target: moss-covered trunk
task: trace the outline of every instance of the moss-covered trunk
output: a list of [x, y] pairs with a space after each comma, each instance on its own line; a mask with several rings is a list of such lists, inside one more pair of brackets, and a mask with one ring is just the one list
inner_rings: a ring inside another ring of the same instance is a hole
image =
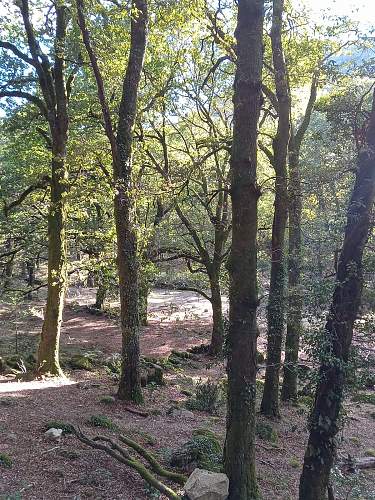
[[[69, 120], [68, 113], [68, 104], [69, 98], [64, 74], [65, 62], [64, 54], [67, 28], [69, 17], [68, 10], [64, 3], [56, 4], [56, 31], [54, 51], [55, 61], [52, 69], [45, 55], [41, 56], [39, 46], [34, 37], [32, 27], [25, 20], [25, 25], [28, 36], [30, 50], [35, 60], [40, 84], [46, 104], [47, 116], [50, 130], [52, 150], [51, 171], [51, 189], [48, 222], [48, 284], [47, 301], [38, 352], [37, 363], [37, 374], [58, 376], [62, 374], [59, 362], [59, 347], [60, 333], [67, 281], [67, 258], [66, 215], [67, 207], [66, 196], [68, 188], [68, 172], [66, 162]], [[24, 0], [22, 10], [24, 18], [28, 18], [28, 3]]]
[[234, 86], [234, 112], [233, 141], [231, 155], [232, 242], [231, 253], [228, 265], [230, 280], [230, 296], [227, 370], [228, 374], [227, 420], [225, 450], [225, 470], [230, 480], [229, 500], [250, 500], [258, 497], [255, 463], [255, 441], [256, 357], [257, 331], [256, 313], [258, 304], [257, 285], [257, 205], [259, 192], [256, 181], [257, 153], [257, 127], [261, 102], [261, 77], [263, 61], [263, 30], [264, 4], [263, 0], [238, 0], [237, 27], [235, 33], [237, 44], [237, 62]]
[[211, 302], [213, 317], [213, 322], [211, 339], [210, 348], [210, 354], [215, 356], [221, 354], [222, 352], [224, 337], [224, 325], [222, 309], [222, 301], [219, 277], [218, 273], [213, 273], [210, 277]]
[[132, 184], [132, 149], [133, 131], [136, 115], [139, 84], [142, 70], [147, 38], [147, 25], [148, 21], [147, 4], [146, 0], [134, 0], [132, 4], [133, 14], [131, 24], [131, 41], [129, 59], [123, 84], [123, 90], [119, 113], [119, 117], [117, 133], [117, 160], [114, 165], [115, 169], [114, 176], [116, 185], [115, 206], [115, 215], [117, 239], [117, 258], [120, 294], [122, 342], [122, 368], [118, 391], [118, 395], [120, 399], [130, 400], [138, 403], [142, 401], [142, 396], [140, 376], [140, 359], [139, 336], [140, 321], [139, 314], [139, 269], [136, 224], [136, 213], [134, 203], [134, 194]]
[[58, 376], [62, 374], [59, 362], [59, 347], [60, 333], [67, 281], [67, 248], [65, 227], [66, 223], [66, 203], [65, 199], [67, 183], [67, 172], [65, 164], [66, 147], [63, 141], [54, 147], [52, 163], [51, 197], [48, 221], [48, 282], [47, 301], [38, 352], [37, 363], [37, 374], [48, 374]]
[[283, 372], [283, 382], [281, 394], [281, 399], [285, 401], [297, 399], [298, 381], [298, 360], [300, 337], [302, 330], [302, 311], [303, 301], [301, 285], [301, 268], [302, 262], [301, 231], [302, 196], [299, 166], [299, 152], [295, 147], [292, 139], [290, 143], [289, 166], [289, 237], [288, 260], [288, 297], [287, 330], [285, 346], [285, 358]]
[[287, 173], [287, 160], [290, 131], [290, 111], [291, 105], [286, 64], [284, 60], [282, 37], [284, 0], [274, 0], [271, 33], [271, 41], [275, 83], [278, 106], [278, 122], [276, 135], [273, 141], [273, 166], [275, 170], [275, 190], [274, 213], [272, 232], [271, 265], [270, 290], [269, 295], [267, 317], [268, 321], [267, 350], [267, 363], [264, 390], [261, 405], [261, 412], [268, 416], [279, 416], [279, 380], [284, 323], [285, 289], [285, 267], [284, 244], [288, 212]]
[[366, 143], [359, 153], [356, 179], [347, 213], [347, 223], [336, 275], [336, 284], [322, 342], [322, 349], [324, 349], [310, 425], [310, 432], [304, 459], [303, 471], [300, 479], [299, 500], [325, 500], [336, 449], [336, 435], [339, 429], [339, 416], [342, 404], [346, 367], [349, 356], [353, 333], [353, 325], [359, 310], [363, 285], [362, 268], [363, 252], [369, 235], [375, 194], [375, 91], [367, 133]]

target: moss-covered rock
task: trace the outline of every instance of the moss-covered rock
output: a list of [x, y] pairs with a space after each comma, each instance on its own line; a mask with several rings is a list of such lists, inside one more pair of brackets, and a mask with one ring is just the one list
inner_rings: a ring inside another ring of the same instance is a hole
[[277, 431], [268, 423], [260, 421], [259, 420], [256, 424], [256, 435], [262, 439], [273, 443], [276, 443], [278, 439]]
[[73, 433], [73, 427], [71, 424], [61, 421], [56, 420], [52, 420], [52, 421], [47, 422], [44, 427], [44, 431], [46, 431], [52, 428], [58, 429], [62, 429], [64, 435], [71, 434]]
[[78, 354], [72, 357], [69, 362], [69, 366], [73, 369], [91, 371], [93, 370], [93, 363], [92, 359], [87, 356]]
[[198, 429], [193, 431], [192, 438], [186, 442], [178, 449], [173, 452], [171, 456], [170, 462], [173, 467], [177, 467], [181, 469], [191, 469], [195, 467], [216, 472], [222, 470], [222, 458], [223, 452], [222, 447], [218, 438], [213, 432], [207, 429]]

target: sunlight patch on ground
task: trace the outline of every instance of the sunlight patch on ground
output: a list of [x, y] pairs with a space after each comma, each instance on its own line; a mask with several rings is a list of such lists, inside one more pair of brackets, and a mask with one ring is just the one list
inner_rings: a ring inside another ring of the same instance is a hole
[[39, 381], [21, 382], [6, 382], [0, 384], [0, 394], [10, 393], [22, 391], [38, 390], [52, 388], [57, 388], [57, 387], [73, 385], [77, 383], [76, 381], [60, 378], [62, 379], [55, 379]]

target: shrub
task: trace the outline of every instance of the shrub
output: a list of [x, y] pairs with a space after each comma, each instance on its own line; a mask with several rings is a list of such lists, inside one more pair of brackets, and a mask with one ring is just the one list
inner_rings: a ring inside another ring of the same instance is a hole
[[209, 379], [205, 382], [200, 379], [197, 383], [195, 389], [195, 395], [187, 401], [186, 405], [189, 409], [196, 410], [205, 411], [213, 415], [216, 412], [222, 401], [222, 390], [220, 384], [213, 381]]

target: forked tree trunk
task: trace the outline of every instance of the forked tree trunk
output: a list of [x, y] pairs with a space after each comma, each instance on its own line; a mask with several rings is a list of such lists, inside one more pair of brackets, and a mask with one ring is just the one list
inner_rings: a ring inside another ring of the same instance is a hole
[[323, 344], [324, 352], [320, 369], [311, 421], [310, 433], [304, 460], [303, 471], [300, 479], [299, 500], [325, 500], [332, 465], [335, 458], [336, 446], [335, 438], [339, 428], [339, 415], [342, 404], [346, 366], [349, 356], [353, 333], [353, 326], [360, 304], [363, 284], [362, 269], [362, 260], [364, 248], [370, 232], [372, 211], [375, 198], [375, 93], [374, 91], [372, 107], [366, 138], [366, 144], [359, 153], [356, 179], [348, 209], [344, 241], [338, 264], [335, 288], [325, 329], [325, 336]]
[[229, 478], [229, 500], [250, 500], [258, 497], [255, 463], [256, 365], [257, 330], [256, 313], [258, 304], [257, 281], [257, 208], [259, 193], [256, 181], [257, 153], [257, 130], [261, 101], [261, 85], [263, 58], [263, 34], [264, 0], [238, 0], [237, 27], [235, 33], [237, 44], [237, 63], [234, 86], [234, 120], [231, 159], [232, 239], [231, 255], [228, 264], [230, 279], [230, 297], [227, 370], [228, 374], [227, 420], [225, 449], [225, 471]]
[[301, 263], [302, 257], [301, 238], [302, 193], [299, 166], [299, 149], [297, 151], [292, 137], [290, 142], [289, 165], [289, 241], [288, 264], [288, 299], [287, 330], [285, 346], [285, 358], [283, 372], [283, 382], [281, 394], [281, 399], [285, 401], [297, 399], [298, 383], [298, 361], [300, 337], [302, 330], [302, 313], [303, 299], [301, 285]]
[[133, 0], [131, 16], [131, 34], [129, 58], [124, 78], [116, 138], [108, 104], [105, 94], [104, 83], [95, 53], [91, 45], [90, 36], [85, 22], [83, 0], [76, 0], [78, 20], [83, 39], [90, 61], [97, 84], [98, 96], [101, 105], [106, 134], [110, 143], [113, 163], [113, 169], [116, 192], [114, 200], [114, 207], [117, 241], [117, 261], [119, 280], [121, 315], [122, 345], [122, 368], [117, 396], [121, 399], [130, 400], [138, 403], [142, 401], [142, 395], [140, 379], [139, 318], [139, 265], [135, 219], [134, 195], [132, 181], [132, 150], [133, 132], [136, 116], [138, 92], [147, 40], [148, 13], [146, 0]]
[[117, 259], [119, 278], [121, 313], [122, 345], [122, 369], [118, 391], [119, 398], [136, 402], [142, 402], [142, 396], [140, 374], [140, 360], [139, 337], [140, 322], [139, 315], [139, 270], [135, 216], [134, 197], [132, 181], [132, 149], [133, 131], [136, 115], [138, 92], [146, 46], [148, 17], [147, 0], [133, 0], [132, 5], [131, 36], [129, 59], [124, 80], [122, 97], [119, 112], [119, 117], [117, 133], [117, 148], [118, 160], [115, 164], [114, 178], [117, 191], [114, 202], [117, 237]]
[[287, 159], [290, 130], [290, 99], [287, 74], [282, 45], [282, 18], [284, 7], [284, 0], [274, 0], [271, 34], [271, 39], [276, 91], [278, 106], [278, 123], [276, 135], [273, 141], [273, 165], [276, 174], [275, 189], [274, 214], [272, 232], [271, 267], [270, 287], [267, 316], [268, 320], [267, 351], [267, 363], [264, 390], [261, 405], [261, 412], [268, 416], [279, 417], [279, 380], [284, 324], [285, 294], [285, 267], [284, 244], [288, 212], [287, 175]]

